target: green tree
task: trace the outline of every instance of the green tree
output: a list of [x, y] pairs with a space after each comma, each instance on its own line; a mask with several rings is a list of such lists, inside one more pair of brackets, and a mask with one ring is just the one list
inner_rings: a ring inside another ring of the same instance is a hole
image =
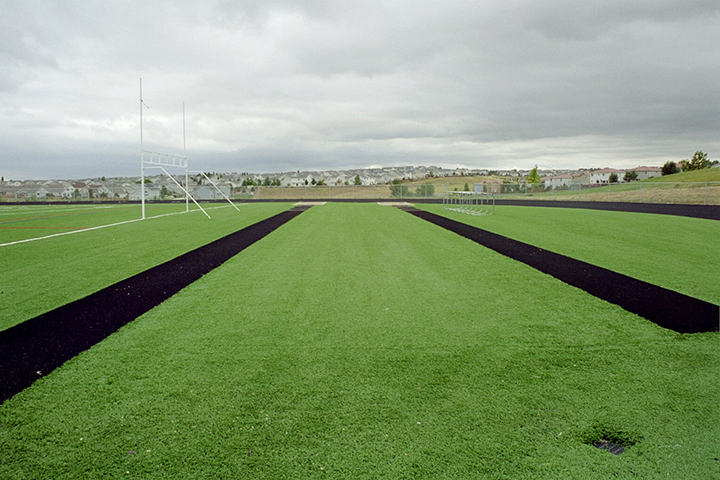
[[663, 165], [661, 169], [661, 173], [663, 176], [678, 173], [681, 171], [677, 164], [673, 161], [668, 161]]
[[390, 189], [392, 197], [405, 197], [409, 196], [409, 190], [407, 185], [402, 184], [401, 179], [395, 179], [391, 182]]
[[470, 188], [468, 183], [467, 182], [464, 184], [463, 191], [470, 191]]
[[619, 179], [617, 173], [614, 172], [610, 174], [608, 179], [609, 183], [617, 183]]
[[361, 181], [359, 173], [358, 175], [357, 173], [354, 179], [354, 185], [358, 186], [361, 185], [362, 185], [362, 181]]
[[320, 186], [321, 185], [326, 185], [325, 183], [325, 179], [320, 179], [317, 183], [316, 185]]
[[430, 183], [425, 183], [418, 186], [415, 192], [418, 197], [429, 197], [434, 196], [435, 192], [435, 186]]
[[172, 192], [164, 185], [162, 185], [160, 192], [160, 198], [163, 199], [168, 196], [171, 196]]
[[687, 164], [689, 166], [687, 167], [688, 171], [706, 169], [704, 168], [709, 168], [712, 164], [707, 157], [707, 153], [700, 151], [696, 151], [692, 158], [691, 158]]
[[538, 168], [537, 163], [532, 170], [530, 172], [527, 178], [527, 182], [532, 185], [535, 186], [541, 183], [541, 181], [540, 177], [538, 173]]
[[630, 170], [625, 172], [623, 179], [625, 182], [629, 182], [637, 180], [638, 176], [637, 172], [634, 170]]
[[272, 184], [270, 177], [268, 176], [269, 177], [265, 177], [262, 184], [264, 185], [262, 186], [271, 186], [271, 182]]

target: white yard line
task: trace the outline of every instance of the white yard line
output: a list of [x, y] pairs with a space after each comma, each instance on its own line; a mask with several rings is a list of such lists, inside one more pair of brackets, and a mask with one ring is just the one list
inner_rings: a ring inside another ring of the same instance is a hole
[[[14, 245], [39, 240], [85, 232], [110, 227], [141, 221], [143, 219], [134, 219], [112, 224], [91, 227], [73, 231], [65, 232], [39, 237], [27, 239], [1, 244], [0, 247]], [[174, 215], [187, 213], [200, 212], [199, 208], [198, 210], [192, 210], [188, 212], [182, 211], [158, 215], [150, 217], [146, 217], [146, 220], [164, 217]], [[210, 210], [229, 207], [229, 205], [224, 205], [220, 206], [208, 208], [205, 210]], [[247, 204], [238, 204], [242, 206]]]
[[60, 209], [49, 207], [40, 207], [36, 208], [22, 207], [11, 207], [11, 209], [0, 209], [0, 215], [37, 214], [42, 214], [48, 212], [56, 213], [73, 212], [87, 210], [95, 210], [111, 208], [126, 208], [131, 207], [131, 205], [113, 206], [94, 206], [62, 207]]
[[[88, 231], [93, 230], [125, 224], [140, 221], [143, 219], [135, 219], [127, 221], [93, 227], [85, 228], [85, 229], [59, 233], [45, 236], [41, 237], [37, 237], [1, 244], [0, 243], [0, 247], [8, 246], [13, 245], [51, 238], [65, 235], [69, 235]], [[149, 218], [155, 218], [154, 216]]]

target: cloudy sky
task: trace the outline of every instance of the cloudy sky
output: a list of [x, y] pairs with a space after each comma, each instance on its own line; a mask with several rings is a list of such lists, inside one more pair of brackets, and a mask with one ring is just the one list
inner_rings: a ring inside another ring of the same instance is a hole
[[720, 3], [716, 0], [457, 0], [430, 1], [416, 0], [221, 0], [185, 1], [0, 0], [0, 175], [15, 179], [138, 175], [140, 159], [140, 78], [144, 96], [143, 127], [145, 148], [173, 153], [183, 152], [183, 105], [185, 101], [187, 153], [192, 169], [223, 172], [269, 172], [402, 165], [466, 166], [473, 168], [523, 168], [634, 167], [690, 157], [698, 149], [720, 158]]

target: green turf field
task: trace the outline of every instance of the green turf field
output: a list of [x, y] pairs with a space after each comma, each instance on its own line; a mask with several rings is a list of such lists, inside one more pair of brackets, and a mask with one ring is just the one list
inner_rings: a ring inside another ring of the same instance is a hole
[[[111, 225], [129, 223], [141, 220], [141, 206], [137, 204], [73, 204], [21, 205], [0, 205], [0, 245], [31, 239], [53, 236], [61, 236], [78, 233], [84, 230], [92, 230]], [[157, 204], [147, 203], [146, 208], [146, 218], [150, 218], [184, 213], [188, 211], [202, 215], [201, 211], [192, 203], [188, 209], [185, 204]], [[228, 203], [223, 204], [209, 204], [204, 207], [212, 211], [219, 208], [232, 208]]]
[[[593, 478], [719, 478], [718, 334], [676, 334], [395, 208], [352, 204], [330, 204], [310, 209], [147, 314], [0, 406], [0, 478]], [[587, 444], [603, 436], [627, 442], [628, 449], [618, 457]], [[546, 228], [563, 229], [563, 224], [547, 216]]]
[[[165, 216], [35, 241], [0, 247], [0, 270], [4, 278], [0, 290], [0, 326], [1, 330], [82, 297], [182, 254], [289, 208], [291, 203], [242, 205], [239, 212], [227, 204], [208, 205], [212, 220], [208, 220], [199, 210], [185, 214]], [[140, 218], [140, 205], [131, 205], [115, 209], [81, 208], [69, 211], [84, 213], [70, 218], [74, 221], [82, 218], [84, 228], [110, 224]], [[0, 218], [45, 217], [31, 221], [36, 225], [56, 227], [58, 222], [71, 221], [61, 215], [68, 213], [64, 205], [56, 208], [26, 209]], [[146, 216], [165, 215], [184, 211], [185, 205], [148, 205]], [[0, 230], [0, 244], [18, 240], [13, 230]], [[32, 229], [33, 236], [42, 236], [47, 234], [43, 228], [42, 234]]]
[[548, 250], [559, 253], [710, 302], [720, 305], [720, 283], [717, 271], [720, 260], [720, 249], [714, 247], [720, 237], [720, 221], [675, 216], [550, 207], [530, 207], [496, 206], [494, 215], [474, 216], [447, 210], [440, 204], [417, 204], [420, 208]]

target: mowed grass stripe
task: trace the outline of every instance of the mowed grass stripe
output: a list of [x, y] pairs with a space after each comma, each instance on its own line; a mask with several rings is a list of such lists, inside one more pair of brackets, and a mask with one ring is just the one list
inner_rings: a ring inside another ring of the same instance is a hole
[[703, 300], [720, 305], [720, 284], [717, 280], [717, 267], [720, 263], [720, 249], [712, 248], [720, 236], [720, 221], [664, 215], [542, 207], [497, 206], [493, 216], [474, 216], [446, 210], [441, 205], [417, 204], [418, 208], [499, 234], [526, 243], [580, 260]]
[[[682, 336], [663, 329], [527, 267], [395, 209], [373, 205], [328, 205], [311, 209], [89, 351], [82, 354], [0, 407], [0, 448], [7, 453], [0, 462], [0, 476], [14, 477], [273, 478], [498, 478], [717, 477], [718, 395], [716, 333]], [[637, 442], [618, 457], [583, 443], [601, 427], [626, 434]]]
[[[2, 276], [0, 287], [0, 331], [99, 290], [178, 256], [182, 254], [289, 208], [292, 203], [243, 205], [240, 213], [231, 207], [213, 210], [211, 221], [198, 212], [158, 218], [73, 235], [2, 247], [0, 251], [0, 269]], [[178, 210], [176, 204], [171, 211], [159, 205], [147, 213], [158, 214]]]

